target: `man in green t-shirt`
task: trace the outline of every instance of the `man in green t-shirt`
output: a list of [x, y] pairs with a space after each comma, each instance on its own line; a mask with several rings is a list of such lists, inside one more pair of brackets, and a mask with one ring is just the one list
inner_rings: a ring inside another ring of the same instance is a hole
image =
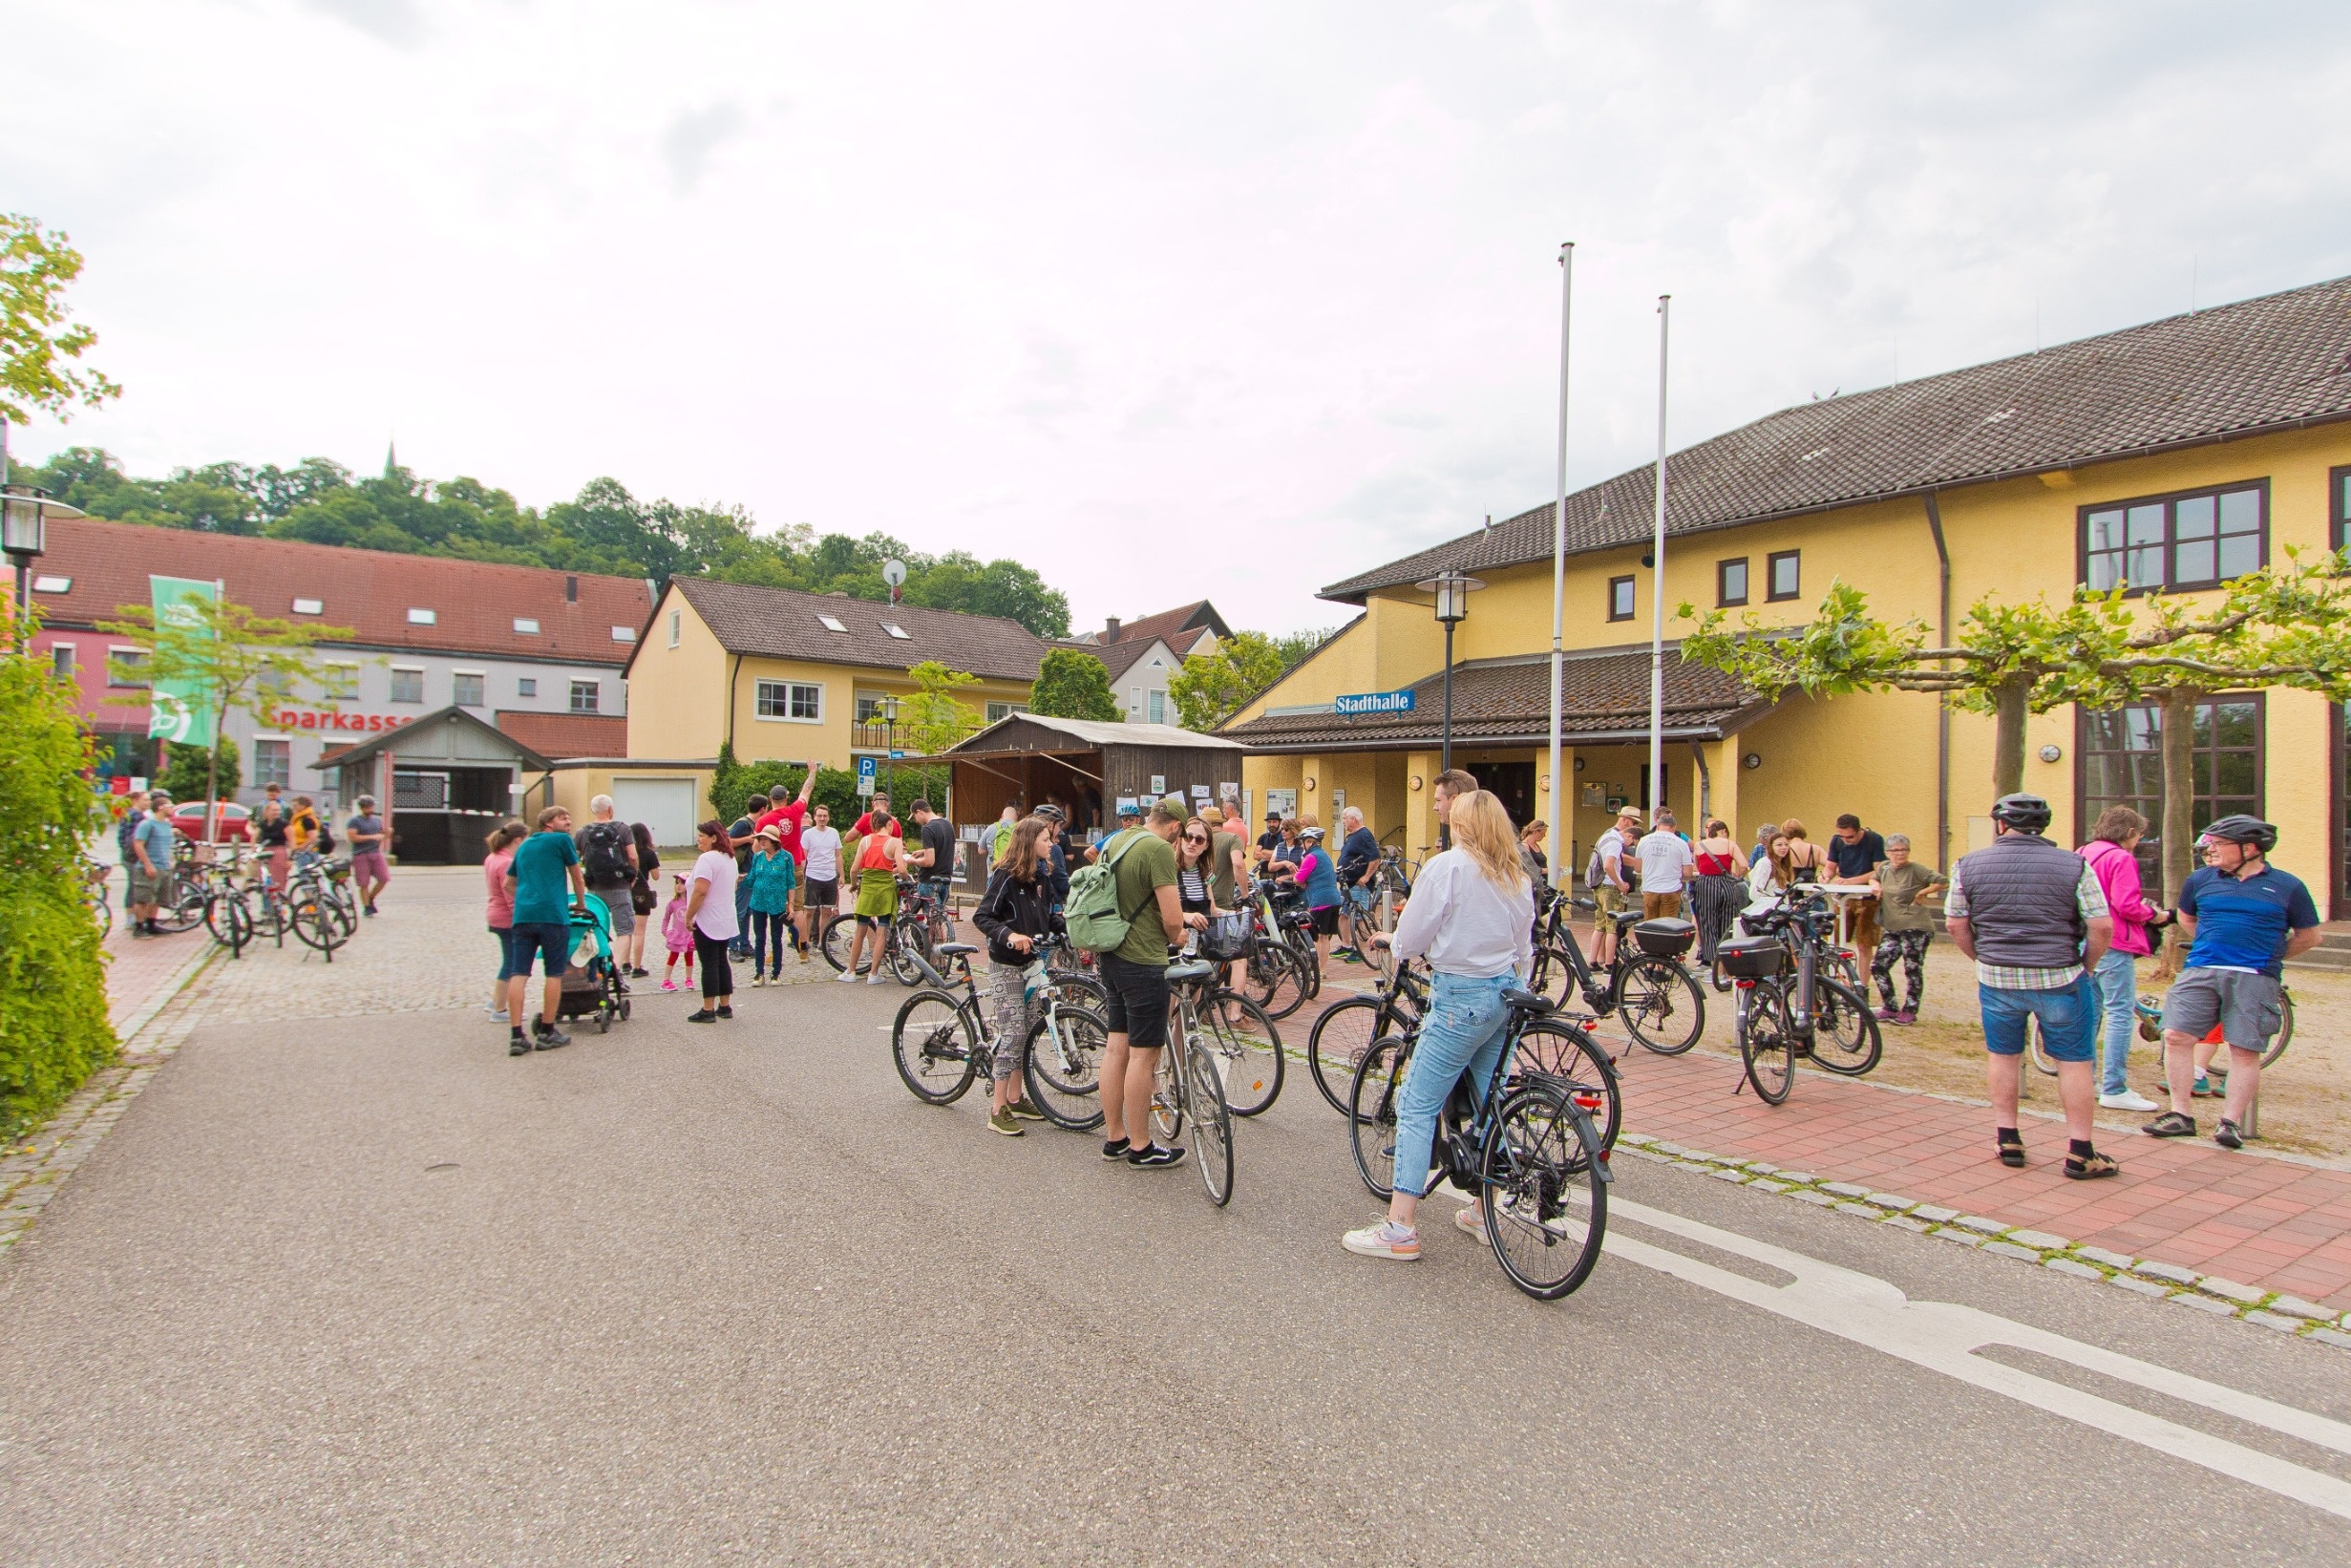
[[[513, 909], [509, 944], [511, 974], [508, 984], [509, 1051], [518, 1056], [568, 1044], [570, 1037], [557, 1027], [563, 977], [574, 940], [569, 922], [572, 907], [584, 908], [586, 890], [580, 857], [570, 834], [570, 816], [564, 808], [552, 805], [539, 813], [538, 829], [516, 848], [503, 882]], [[527, 981], [534, 958], [540, 959], [543, 972], [543, 1008], [531, 1035], [524, 1034]]]
[[[1163, 1169], [1180, 1163], [1184, 1150], [1154, 1145], [1148, 1132], [1150, 1108], [1160, 1051], [1165, 1043], [1170, 994], [1166, 975], [1172, 933], [1179, 935], [1185, 922], [1176, 889], [1176, 862], [1172, 844], [1188, 815], [1187, 802], [1172, 795], [1153, 804], [1142, 827], [1127, 829], [1101, 844], [1097, 863], [1111, 865], [1119, 914], [1130, 922], [1127, 937], [1117, 949], [1100, 955], [1099, 973], [1107, 991], [1107, 1046], [1099, 1074], [1099, 1092], [1104, 1113], [1104, 1159], [1125, 1159], [1135, 1168]], [[1144, 1136], [1131, 1140], [1129, 1127]]]

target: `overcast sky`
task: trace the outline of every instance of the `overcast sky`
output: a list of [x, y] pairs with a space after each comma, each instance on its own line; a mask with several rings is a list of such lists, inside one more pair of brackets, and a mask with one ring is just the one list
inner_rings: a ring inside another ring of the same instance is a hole
[[1678, 446], [1810, 397], [1962, 365], [2215, 303], [2351, 272], [2350, 38], [2335, 5], [1697, 4], [779, 5], [722, 0], [16, 0], [6, 27], [13, 134], [0, 139], [0, 203], [67, 229], [89, 260], [74, 304], [102, 337], [91, 359], [126, 387], [117, 406], [16, 434], [19, 453], [99, 443], [141, 475], [222, 458], [286, 462], [313, 453], [372, 470], [389, 436], [422, 476], [472, 475], [543, 505], [607, 473], [641, 494], [746, 504], [762, 519], [1025, 558], [1069, 592], [1079, 626], [1210, 596], [1235, 624], [1284, 629], [1343, 619], [1316, 587], [1545, 498], [1555, 464], [1559, 241], [1578, 241], [1571, 478], [1579, 485], [1646, 459], [1654, 446], [1656, 295], [1674, 294], [1672, 434]]

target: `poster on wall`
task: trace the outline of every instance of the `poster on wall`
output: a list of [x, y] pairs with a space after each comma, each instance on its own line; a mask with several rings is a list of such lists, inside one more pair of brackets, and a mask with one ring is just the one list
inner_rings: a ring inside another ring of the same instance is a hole
[[1294, 789], [1269, 789], [1266, 793], [1266, 809], [1269, 814], [1277, 814], [1284, 817], [1295, 816], [1298, 791]]
[[1580, 806], [1590, 809], [1601, 809], [1605, 802], [1605, 786], [1598, 781], [1581, 785]]
[[1165, 775], [1151, 775], [1151, 794], [1154, 796], [1164, 796], [1166, 793], [1166, 784]]
[[1197, 784], [1190, 787], [1189, 794], [1194, 800], [1204, 804], [1210, 799], [1210, 791], [1208, 786], [1203, 784]]

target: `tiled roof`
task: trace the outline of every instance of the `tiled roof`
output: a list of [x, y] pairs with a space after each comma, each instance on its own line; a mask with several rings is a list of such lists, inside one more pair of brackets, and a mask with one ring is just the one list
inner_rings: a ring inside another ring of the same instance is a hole
[[627, 719], [620, 716], [556, 711], [498, 710], [496, 715], [497, 727], [502, 733], [543, 755], [552, 758], [625, 756], [627, 752]]
[[[149, 574], [222, 581], [230, 599], [267, 616], [354, 628], [356, 645], [395, 649], [433, 650], [567, 663], [615, 665], [625, 662], [651, 611], [651, 590], [642, 580], [92, 519], [52, 521], [36, 576], [70, 578], [70, 591], [34, 594], [51, 623], [84, 625], [116, 616], [119, 605], [150, 604]], [[316, 615], [296, 615], [296, 598], [320, 602]], [[432, 625], [412, 624], [410, 609], [433, 612]], [[537, 634], [516, 631], [517, 618], [538, 623]], [[614, 627], [625, 628], [630, 640], [615, 641]]]
[[[1413, 711], [1344, 717], [1329, 711], [1271, 714], [1226, 726], [1217, 733], [1259, 751], [1355, 750], [1425, 746], [1439, 740], [1442, 728], [1442, 672], [1416, 682]], [[1454, 667], [1452, 732], [1455, 741], [1548, 743], [1549, 659], [1542, 655]], [[1562, 669], [1562, 739], [1591, 743], [1646, 735], [1651, 657], [1641, 650], [1567, 658]], [[1687, 664], [1669, 646], [1664, 667], [1663, 729], [1674, 739], [1716, 738], [1735, 731], [1772, 707], [1734, 678], [1705, 666]]]
[[[2351, 416], [2351, 279], [2340, 279], [1891, 387], [1798, 405], [1667, 456], [1669, 536]], [[1553, 549], [1553, 503], [1547, 502], [1504, 521], [1330, 585], [1321, 597], [1358, 604], [1372, 590], [1422, 581], [1449, 565], [1471, 571], [1548, 561]], [[1646, 464], [1567, 498], [1567, 549], [1578, 553], [1638, 544], [1653, 534], [1654, 470]]]
[[1122, 636], [1119, 642], [1084, 646], [1082, 650], [1091, 653], [1102, 661], [1106, 667], [1109, 682], [1114, 690], [1118, 683], [1133, 666], [1143, 659], [1153, 646], [1166, 640], [1159, 638], [1133, 640]]
[[[1048, 645], [1015, 621], [944, 610], [683, 577], [671, 579], [671, 586], [691, 604], [728, 652], [903, 670], [918, 662], [935, 659], [955, 669], [992, 679], [1033, 681]], [[831, 631], [818, 617], [834, 617], [846, 630]], [[894, 624], [908, 634], [904, 639], [893, 637], [884, 627]]]
[[1167, 640], [1179, 651], [1185, 651], [1196, 638], [1182, 639], [1181, 634], [1203, 627], [1220, 628], [1223, 624], [1211, 603], [1203, 600], [1121, 624], [1117, 643], [1124, 643], [1159, 637]]

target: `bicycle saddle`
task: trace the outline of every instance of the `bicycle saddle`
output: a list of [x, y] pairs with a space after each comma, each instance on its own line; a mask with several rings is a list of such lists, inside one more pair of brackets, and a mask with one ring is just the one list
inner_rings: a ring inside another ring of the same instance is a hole
[[1505, 989], [1502, 996], [1507, 1006], [1516, 1009], [1545, 1015], [1555, 1010], [1557, 1005], [1553, 999], [1520, 987], [1513, 986]]
[[1611, 919], [1620, 929], [1641, 922], [1645, 918], [1641, 910], [1634, 909], [1620, 909], [1611, 913]]
[[952, 958], [970, 954], [979, 951], [978, 945], [971, 943], [948, 942], [936, 944], [933, 951], [942, 958]]
[[1218, 966], [1206, 962], [1192, 961], [1173, 964], [1166, 969], [1166, 978], [1170, 984], [1179, 984], [1203, 979], [1215, 974]]

